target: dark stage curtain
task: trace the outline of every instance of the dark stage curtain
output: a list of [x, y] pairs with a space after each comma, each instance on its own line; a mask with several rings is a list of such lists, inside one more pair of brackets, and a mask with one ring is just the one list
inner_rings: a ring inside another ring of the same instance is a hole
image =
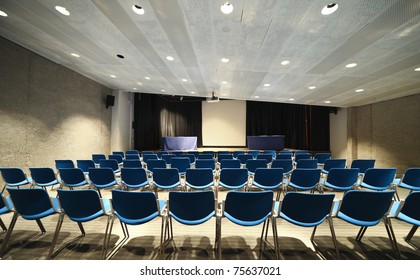
[[161, 138], [169, 136], [197, 136], [197, 146], [202, 147], [202, 120], [201, 101], [195, 101], [169, 100], [165, 99], [159, 95], [140, 93], [136, 93], [134, 118], [135, 148], [139, 150], [155, 150], [161, 148]]
[[296, 149], [303, 149], [325, 151], [329, 151], [329, 108], [317, 106], [301, 105], [277, 103], [247, 101], [246, 118], [246, 127], [247, 135], [251, 136], [264, 135], [285, 135], [285, 147]]

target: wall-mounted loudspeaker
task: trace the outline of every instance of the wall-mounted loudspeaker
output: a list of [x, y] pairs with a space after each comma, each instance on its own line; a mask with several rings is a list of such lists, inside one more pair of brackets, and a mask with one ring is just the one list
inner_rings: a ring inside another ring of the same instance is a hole
[[109, 95], [107, 95], [106, 100], [106, 106], [107, 110], [110, 106], [114, 106], [115, 98], [115, 96]]

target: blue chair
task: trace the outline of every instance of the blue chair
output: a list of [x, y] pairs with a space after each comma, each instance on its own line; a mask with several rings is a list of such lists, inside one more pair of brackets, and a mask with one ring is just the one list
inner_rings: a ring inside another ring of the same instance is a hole
[[295, 158], [297, 156], [295, 155], [304, 154], [310, 154], [309, 150], [296, 150], [294, 153]]
[[108, 159], [110, 160], [114, 159], [112, 160], [116, 160], [119, 166], [122, 166], [123, 162], [123, 156], [116, 154], [110, 154], [112, 155], [108, 155]]
[[46, 190], [42, 188], [25, 188], [19, 189], [18, 188], [7, 188], [10, 195], [10, 198], [14, 207], [14, 214], [8, 229], [1, 248], [0, 251], [0, 257], [3, 256], [6, 251], [10, 238], [19, 216], [26, 220], [35, 220], [42, 233], [45, 234], [46, 230], [41, 221], [44, 218], [56, 214], [61, 210], [57, 198], [51, 198]]
[[166, 154], [170, 154], [169, 153], [168, 151], [157, 151], [156, 154], [158, 159], [162, 159], [162, 155]]
[[110, 201], [109, 199], [102, 199], [97, 191], [89, 189], [90, 190], [62, 190], [58, 189], [58, 196], [62, 210], [59, 217], [54, 235], [53, 241], [51, 247], [50, 246], [49, 258], [54, 258], [62, 249], [54, 251], [64, 218], [66, 216], [72, 221], [77, 223], [83, 237], [86, 233], [82, 224], [105, 216], [108, 218], [104, 235], [104, 240], [101, 254], [101, 258], [105, 259], [107, 250], [107, 246], [110, 234], [110, 222], [112, 218], [112, 213]]
[[288, 188], [291, 188], [297, 191], [309, 191], [313, 193], [315, 189], [319, 186], [321, 170], [319, 169], [294, 169], [291, 174], [289, 182], [286, 187], [286, 192]]
[[[164, 236], [160, 238], [165, 241], [161, 246], [162, 251], [160, 252], [164, 253], [167, 246], [173, 239], [173, 219], [181, 224], [189, 226], [196, 226], [204, 223], [216, 216], [217, 202], [213, 191], [209, 190], [208, 191], [194, 192], [183, 192], [173, 191], [169, 193], [168, 206], [168, 212], [166, 225], [166, 229], [161, 234], [168, 233], [168, 237]], [[216, 227], [217, 229], [218, 219], [216, 218]], [[217, 235], [216, 237], [215, 244], [217, 243]]]
[[[126, 155], [131, 154], [135, 154], [139, 155], [139, 151], [137, 150], [127, 150], [126, 153]], [[145, 152], [147, 151], [143, 151], [142, 154]]]
[[59, 170], [61, 181], [60, 180], [61, 185], [60, 187], [61, 189], [64, 185], [65, 186], [71, 189], [75, 188], [89, 185], [89, 183], [83, 170], [79, 168], [61, 168]]
[[396, 173], [396, 168], [369, 168], [365, 173], [360, 184], [360, 187], [363, 188], [377, 191], [381, 191], [386, 190], [392, 188]]
[[166, 168], [166, 162], [162, 159], [151, 159], [146, 162], [146, 164], [147, 170], [150, 176], [154, 175], [153, 174], [153, 170], [156, 168]]
[[213, 151], [205, 151], [201, 152], [201, 155], [211, 155], [212, 158], [215, 159], [215, 152]]
[[318, 160], [316, 159], [302, 159], [296, 162], [296, 167], [294, 168], [300, 169], [304, 168], [309, 169], [314, 169], [318, 167]]
[[[388, 221], [391, 225], [391, 219], [394, 218], [412, 225], [412, 227], [405, 239], [406, 242], [410, 243], [413, 236], [417, 230], [420, 225], [420, 192], [411, 192], [404, 200], [400, 201], [395, 201], [392, 206], [392, 207], [388, 216]], [[396, 241], [395, 234], [393, 237], [394, 245], [397, 250], [399, 257], [401, 254]]]
[[280, 150], [278, 154], [287, 154], [292, 156], [293, 154], [294, 153], [290, 150], [281, 150], [281, 152]]
[[104, 154], [92, 154], [92, 159], [97, 166], [99, 166], [101, 160], [106, 160], [106, 155]]
[[180, 175], [177, 168], [154, 168], [153, 171], [153, 182], [155, 189], [156, 194], [158, 189], [168, 190], [178, 188], [176, 187], [181, 187]]
[[116, 179], [115, 174], [111, 168], [103, 167], [105, 168], [90, 168], [89, 171], [89, 176], [90, 184], [97, 189], [98, 192], [100, 197], [102, 197], [100, 190], [103, 189], [114, 187], [116, 187], [120, 188], [121, 186], [121, 178], [117, 178]]
[[141, 159], [139, 155], [137, 154], [128, 154], [125, 156], [125, 160], [134, 160], [141, 161]]
[[[152, 159], [157, 160], [158, 158], [159, 157], [155, 154], [145, 154], [143, 155], [142, 156], [142, 160], [145, 164], [146, 163], [150, 160]], [[126, 158], [128, 159], [127, 156]]]
[[121, 171], [121, 182], [123, 186], [125, 186], [126, 190], [134, 189], [138, 189], [146, 187], [149, 185], [149, 179], [148, 181], [146, 170], [143, 168], [122, 168]]
[[123, 160], [123, 168], [142, 168], [143, 166], [141, 161], [139, 160]]
[[358, 168], [359, 170], [359, 175], [361, 176], [365, 173], [367, 169], [374, 168], [374, 167], [376, 160], [374, 159], [354, 159], [351, 164], [350, 167], [351, 168]]
[[271, 161], [276, 158], [276, 151], [274, 150], [264, 150], [262, 154], [271, 155]]
[[190, 159], [186, 157], [172, 157], [170, 160], [171, 169], [172, 168], [176, 168], [181, 176], [184, 176], [187, 169], [190, 168], [191, 164], [190, 163]]
[[162, 156], [162, 160], [164, 160], [165, 161], [167, 166], [169, 167], [171, 163], [171, 159], [174, 157], [176, 157], [176, 155], [174, 154], [165, 154], [163, 155]]
[[358, 177], [359, 169], [355, 168], [332, 168], [329, 172], [326, 179], [321, 179], [321, 192], [323, 192], [325, 188], [330, 189], [334, 191], [347, 191], [353, 189], [357, 187], [357, 181]]
[[[122, 248], [130, 236], [129, 237], [128, 225], [133, 226], [141, 225], [150, 222], [160, 216], [162, 224], [161, 228], [163, 231], [164, 225], [164, 217], [163, 212], [166, 208], [166, 200], [158, 200], [153, 192], [131, 192], [120, 190], [112, 190], [112, 199], [113, 217], [111, 224], [109, 235], [111, 235], [113, 223], [116, 217], [120, 222], [124, 237], [115, 247], [109, 255], [110, 259], [121, 248]], [[109, 238], [106, 246], [106, 248], [109, 248]]]
[[233, 158], [236, 159], [239, 157], [237, 156], [241, 154], [245, 154], [247, 153], [243, 150], [236, 150], [238, 151], [234, 151], [232, 154]]
[[253, 182], [253, 186], [263, 190], [270, 190], [277, 191], [276, 201], [277, 200], [279, 200], [282, 188], [283, 182], [283, 169], [281, 168], [257, 168], [254, 175]]
[[[315, 234], [317, 227], [323, 223], [326, 219], [328, 221], [334, 245], [338, 257], [339, 259], [339, 254], [337, 242], [331, 216], [332, 207], [335, 194], [314, 194], [290, 192], [285, 194], [284, 198], [280, 202], [275, 204], [275, 212], [277, 213], [277, 217], [297, 226], [304, 227], [312, 227], [314, 228], [310, 239], [315, 248], [317, 247], [314, 241]], [[279, 249], [278, 254], [279, 258], [282, 258]]]
[[310, 159], [312, 158], [310, 154], [308, 153], [299, 153], [301, 154], [296, 154], [294, 158], [294, 164], [296, 165], [297, 162], [302, 159]]
[[334, 202], [333, 218], [337, 218], [356, 226], [361, 226], [356, 238], [357, 243], [361, 241], [368, 227], [376, 226], [383, 220], [392, 248], [394, 245], [392, 236], [394, 236], [392, 227], [387, 218], [392, 203], [392, 199], [395, 193], [394, 189], [380, 192], [357, 190], [350, 190], [344, 193], [342, 200]]
[[171, 154], [175, 155], [177, 157], [183, 157], [184, 156], [184, 152], [182, 151], [172, 151]]
[[[0, 195], [0, 216], [3, 214], [11, 213], [14, 209], [12, 202], [10, 198], [11, 197], [4, 197], [1, 193]], [[3, 232], [5, 232], [7, 229], [3, 221], [0, 217], [0, 227], [1, 227]]]
[[240, 161], [241, 167], [244, 167], [246, 164], [248, 160], [252, 160], [253, 158], [254, 157], [250, 154], [238, 154], [237, 159]]
[[210, 188], [213, 188], [214, 184], [213, 170], [210, 168], [189, 168], [186, 170], [185, 179], [185, 184], [187, 188], [194, 190], [202, 190]]
[[218, 163], [220, 164], [222, 160], [229, 159], [227, 160], [231, 160], [234, 159], [232, 154], [219, 154], [217, 160]]
[[224, 159], [220, 162], [219, 169], [221, 170], [227, 168], [241, 168], [241, 164], [240, 160], [236, 159]]
[[198, 154], [196, 158], [197, 160], [200, 159], [209, 159], [214, 160], [214, 157], [210, 154], [199, 154], [199, 156]]
[[121, 151], [112, 151], [112, 154], [115, 155], [119, 155], [123, 158], [121, 159], [125, 159], [125, 153]]
[[335, 168], [345, 168], [346, 166], [346, 159], [329, 159], [327, 160], [326, 160], [321, 170], [321, 171], [323, 175], [328, 174], [330, 169]]
[[59, 182], [57, 178], [53, 169], [48, 167], [44, 167], [40, 168], [29, 168], [31, 176], [33, 181], [33, 185], [41, 187], [45, 189], [50, 186], [52, 190], [55, 185], [59, 184]]
[[397, 191], [398, 188], [402, 188], [410, 191], [410, 193], [414, 191], [420, 191], [420, 168], [408, 168], [404, 173], [402, 177], [403, 178], [395, 179], [393, 183], [395, 186], [396, 193], [398, 200], [400, 200]]
[[223, 168], [220, 172], [220, 176], [219, 180], [218, 185], [219, 186], [229, 190], [236, 190], [243, 189], [247, 186], [248, 180], [248, 172], [246, 168]]
[[57, 170], [61, 168], [74, 168], [75, 166], [73, 161], [71, 160], [65, 159], [67, 160], [55, 160], [55, 166]]
[[189, 158], [190, 162], [190, 166], [194, 166], [195, 164], [196, 158], [194, 154], [185, 154], [181, 157], [185, 157]]
[[[220, 219], [225, 218], [236, 225], [248, 227], [255, 226], [263, 224], [263, 232], [267, 229], [268, 231], [269, 221], [272, 220], [272, 232], [273, 230], [275, 252], [278, 252], [278, 242], [276, 224], [274, 219], [273, 202], [273, 191], [249, 192], [245, 192], [229, 191], [226, 196], [226, 199], [222, 202], [221, 215]], [[217, 249], [218, 259], [221, 259], [222, 255], [222, 244], [221, 227], [222, 221], [218, 222], [217, 234]], [[260, 252], [262, 252], [263, 244], [267, 244], [263, 238], [263, 234], [261, 234]]]
[[293, 161], [290, 159], [276, 159], [275, 161], [274, 159], [271, 165], [271, 168], [283, 168], [285, 177], [286, 176], [289, 176], [293, 170]]
[[259, 154], [257, 157], [257, 159], [261, 159], [266, 160], [266, 164], [269, 165], [270, 165], [275, 157], [272, 156], [274, 155], [267, 153], [263, 153], [265, 154]]
[[215, 163], [213, 159], [197, 159], [195, 163], [195, 168], [208, 168], [212, 169], [213, 173], [215, 171], [216, 167], [215, 168]]
[[32, 178], [24, 173], [22, 169], [10, 167], [11, 168], [0, 168], [0, 170], [3, 180], [5, 183], [1, 193], [3, 193], [7, 186], [8, 187], [15, 187], [19, 188], [19, 187], [32, 184]]
[[108, 159], [110, 160], [100, 160], [99, 167], [102, 168], [108, 168], [112, 169], [113, 173], [115, 174], [119, 174], [121, 171], [120, 167], [117, 161], [113, 159]]
[[275, 159], [280, 159], [291, 160], [292, 158], [292, 154], [290, 153], [282, 153], [284, 154], [278, 153], [280, 154], [277, 154]]
[[331, 153], [316, 153], [313, 158], [318, 160], [318, 166], [322, 167], [325, 163], [326, 160], [331, 159]]
[[84, 174], [88, 174], [90, 168], [94, 168], [98, 166], [98, 164], [97, 166], [93, 160], [76, 160], [77, 168], [81, 169], [84, 173]]
[[257, 168], [267, 168], [267, 161], [263, 159], [251, 159], [246, 162], [246, 166], [245, 166], [248, 171], [248, 175], [251, 177], [253, 177], [255, 172]]
[[256, 158], [260, 153], [260, 151], [256, 150], [249, 150], [248, 149], [247, 154], [251, 154], [252, 155], [255, 160]]

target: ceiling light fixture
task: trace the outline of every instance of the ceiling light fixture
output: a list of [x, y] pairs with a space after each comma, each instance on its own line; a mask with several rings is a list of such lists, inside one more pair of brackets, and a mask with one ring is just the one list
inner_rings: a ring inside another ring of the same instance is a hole
[[78, 58], [80, 57], [80, 55], [76, 53], [71, 53], [72, 56]]
[[66, 16], [69, 16], [70, 14], [70, 13], [65, 7], [59, 6], [55, 6], [55, 9], [62, 14]]
[[150, 80], [151, 78], [146, 76], [145, 78], [146, 80]]
[[332, 102], [330, 101], [326, 101], [323, 103], [329, 104]]
[[174, 59], [175, 58], [171, 56], [167, 56], [166, 59], [170, 61], [173, 61]]
[[110, 77], [112, 78], [116, 78], [116, 76], [111, 74]]
[[137, 90], [138, 89], [134, 87], [133, 90]]
[[316, 89], [316, 86], [309, 86], [308, 89], [313, 90], [311, 89]]
[[195, 92], [193, 91], [189, 92], [192, 94], [195, 94]]
[[224, 2], [226, 3], [222, 4], [220, 10], [221, 8], [222, 13], [226, 14], [230, 14], [233, 10], [233, 5], [228, 2]]
[[282, 65], [284, 66], [289, 64], [291, 62], [287, 60], [284, 61], [282, 61], [281, 64]]
[[224, 63], [226, 63], [230, 61], [228, 58], [223, 58], [220, 60]]
[[141, 6], [137, 5], [133, 4], [135, 5], [132, 5], [132, 9], [136, 14], [140, 15], [144, 15], [145, 13], [145, 11]]
[[229, 83], [226, 81], [222, 81], [221, 83], [226, 85], [227, 84]]
[[287, 99], [290, 101], [294, 101], [296, 99], [292, 98]]
[[261, 97], [259, 96], [254, 96], [255, 99], [259, 99]]
[[338, 8], [338, 4], [335, 3], [331, 3], [323, 7], [322, 11], [321, 9], [321, 14], [325, 15], [329, 15], [335, 12]]
[[162, 89], [161, 92], [166, 92], [166, 90]]
[[347, 68], [352, 68], [357, 66], [357, 63], [349, 63], [351, 64], [347, 64], [346, 67]]
[[187, 82], [189, 80], [185, 79], [182, 79], [183, 82]]
[[268, 83], [263, 85], [265, 86], [263, 87], [269, 87], [271, 85]]
[[415, 69], [413, 70], [419, 72], [420, 72], [420, 67]]
[[5, 11], [0, 10], [0, 16], [7, 17], [8, 16], [7, 13], [3, 12]]
[[363, 92], [365, 90], [363, 89], [358, 89], [354, 91], [356, 92], [360, 93], [358, 92]]

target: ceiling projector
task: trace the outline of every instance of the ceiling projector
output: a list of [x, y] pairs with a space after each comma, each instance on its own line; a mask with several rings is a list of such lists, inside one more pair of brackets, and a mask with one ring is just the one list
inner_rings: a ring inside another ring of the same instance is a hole
[[219, 97], [217, 97], [214, 95], [214, 91], [212, 94], [212, 97], [208, 97], [207, 96], [206, 101], [210, 103], [219, 102]]

